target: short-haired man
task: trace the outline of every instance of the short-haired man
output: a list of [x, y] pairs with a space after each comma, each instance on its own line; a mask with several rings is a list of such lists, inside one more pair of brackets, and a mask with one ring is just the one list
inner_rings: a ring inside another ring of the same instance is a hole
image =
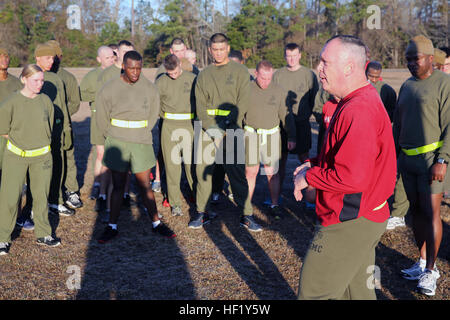
[[323, 146], [318, 158], [304, 164], [295, 170], [294, 193], [297, 200], [302, 200], [302, 189], [306, 189], [306, 197], [314, 196], [316, 203], [316, 212], [319, 222], [302, 266], [299, 288], [299, 299], [376, 299], [374, 285], [368, 285], [368, 272], [375, 264], [375, 250], [380, 239], [385, 230], [389, 213], [388, 199], [394, 190], [396, 171], [396, 157], [391, 124], [379, 95], [374, 87], [368, 83], [365, 73], [366, 55], [366, 48], [363, 42], [354, 36], [335, 36], [327, 42], [321, 52], [318, 70], [321, 83], [325, 90], [340, 100], [327, 130]]
[[284, 89], [273, 83], [272, 78], [274, 70], [272, 64], [266, 60], [262, 60], [257, 64], [255, 74], [255, 80], [251, 84], [251, 100], [244, 120], [246, 133], [246, 176], [249, 187], [249, 196], [251, 200], [254, 193], [257, 175], [260, 168], [260, 163], [264, 164], [264, 173], [267, 177], [271, 200], [270, 213], [276, 219], [280, 219], [282, 214], [278, 202], [280, 193], [279, 168], [279, 163], [281, 156], [280, 122], [286, 130], [288, 134], [288, 144], [287, 149], [291, 150], [295, 148], [296, 141], [295, 136], [295, 123], [292, 115], [287, 108]]
[[[99, 75], [97, 81], [97, 90], [100, 90], [105, 83], [111, 80], [116, 79], [120, 77], [122, 73], [123, 59], [125, 54], [130, 51], [134, 51], [134, 47], [132, 43], [126, 40], [121, 40], [118, 44], [117, 54], [117, 58], [115, 63], [108, 67], [103, 70]], [[108, 210], [109, 201], [106, 200], [110, 198], [106, 195], [110, 192], [110, 182], [111, 178], [110, 171], [105, 168], [101, 170], [106, 172], [102, 174], [100, 179], [101, 179], [99, 195], [96, 201], [95, 211], [99, 212], [104, 212]], [[128, 193], [130, 180], [128, 177], [126, 184], [125, 192], [123, 196], [128, 203], [129, 201], [129, 197]], [[101, 137], [99, 137], [98, 145], [104, 145], [104, 136], [103, 139], [103, 143], [100, 142]]]
[[377, 90], [385, 107], [391, 121], [391, 123], [393, 119], [393, 115], [396, 103], [397, 97], [395, 90], [381, 79], [382, 65], [377, 61], [370, 61], [367, 65], [366, 70], [366, 74], [367, 78], [370, 82]]
[[173, 54], [169, 54], [164, 60], [164, 66], [167, 73], [159, 77], [156, 81], [160, 96], [161, 106], [160, 118], [162, 119], [161, 136], [161, 148], [166, 170], [167, 189], [169, 202], [173, 216], [179, 216], [183, 214], [181, 208], [181, 201], [182, 197], [180, 186], [182, 171], [182, 165], [184, 162], [184, 168], [189, 186], [192, 192], [193, 186], [192, 168], [194, 132], [192, 120], [193, 121], [195, 114], [195, 106], [194, 85], [196, 76], [190, 72], [183, 71], [180, 60]]
[[[174, 38], [171, 43], [169, 50], [170, 54], [174, 54], [182, 62], [182, 66], [185, 71], [189, 71], [197, 75], [199, 74], [199, 69], [195, 65], [195, 64], [190, 62], [186, 57], [187, 48], [183, 39], [179, 38]], [[157, 70], [155, 76], [155, 81], [160, 75], [167, 73], [163, 63]]]
[[[61, 66], [63, 56], [63, 52], [59, 43], [55, 40], [50, 40], [46, 42], [55, 49], [56, 54], [51, 71], [55, 73], [60, 77], [64, 84], [66, 98], [66, 102], [70, 118], [79, 110], [81, 100], [78, 82], [75, 76]], [[65, 151], [66, 163], [66, 174], [64, 182], [65, 193], [64, 193], [66, 205], [73, 209], [77, 209], [83, 206], [79, 193], [79, 187], [77, 179], [77, 170], [74, 153], [74, 145], [70, 149]]]
[[64, 84], [60, 77], [51, 71], [56, 53], [55, 49], [51, 46], [47, 44], [38, 44], [35, 50], [34, 55], [36, 60], [36, 64], [44, 71], [44, 84], [40, 93], [45, 93], [52, 101], [55, 108], [55, 122], [53, 128], [51, 150], [53, 161], [52, 177], [51, 182], [49, 196], [49, 211], [64, 216], [71, 216], [75, 214], [75, 210], [65, 207], [62, 192], [62, 186], [65, 173], [65, 151], [73, 147], [72, 138], [72, 131], [69, 112], [67, 107]]
[[157, 119], [160, 111], [160, 102], [158, 91], [155, 85], [141, 75], [142, 67], [142, 57], [137, 51], [129, 51], [124, 55], [122, 68], [124, 72], [121, 76], [106, 83], [98, 92], [96, 97], [97, 109], [96, 119], [98, 128], [105, 138], [105, 154], [102, 162], [111, 170], [113, 187], [111, 198], [111, 211], [108, 225], [98, 240], [101, 243], [106, 243], [118, 235], [117, 224], [123, 199], [124, 190], [129, 170], [135, 175], [144, 206], [151, 217], [154, 231], [167, 238], [175, 238], [175, 234], [159, 220], [158, 213], [153, 192], [150, 187], [149, 174], [150, 170], [155, 164], [155, 160], [151, 130]]
[[[196, 159], [197, 192], [196, 196], [197, 212], [189, 224], [189, 228], [200, 228], [206, 223], [210, 221], [211, 215], [206, 211], [211, 197], [212, 176], [214, 165], [219, 159], [223, 160], [225, 172], [229, 178], [235, 201], [241, 214], [240, 224], [252, 232], [262, 231], [261, 226], [254, 221], [253, 210], [248, 192], [248, 184], [245, 175], [245, 159], [240, 160], [245, 157], [245, 150], [243, 140], [243, 134], [239, 135], [239, 131], [242, 127], [244, 115], [248, 109], [250, 94], [250, 82], [248, 70], [242, 65], [230, 60], [228, 56], [230, 49], [227, 36], [221, 33], [216, 33], [210, 39], [208, 50], [213, 59], [213, 63], [202, 70], [197, 79], [195, 90], [197, 118], [201, 121], [202, 129], [201, 135], [203, 150], [197, 150], [197, 155], [202, 156], [205, 149], [211, 150], [210, 155], [216, 159]], [[235, 146], [231, 150], [226, 144]], [[216, 151], [215, 145], [221, 151]]]
[[416, 36], [409, 41], [405, 54], [408, 68], [412, 76], [404, 82], [400, 89], [394, 122], [394, 135], [399, 156], [398, 165], [408, 199], [413, 220], [413, 229], [415, 238], [420, 254], [420, 260], [410, 268], [401, 270], [405, 278], [411, 280], [419, 280], [417, 287], [420, 292], [430, 296], [434, 295], [437, 287], [437, 280], [440, 275], [435, 263], [442, 238], [442, 223], [440, 215], [440, 207], [444, 191], [448, 190], [449, 178], [447, 172], [448, 161], [450, 160], [450, 137], [449, 133], [450, 111], [450, 78], [442, 72], [433, 68], [433, 62], [434, 48], [431, 40], [423, 36]]
[[99, 134], [96, 124], [95, 116], [96, 112], [95, 101], [95, 97], [97, 90], [97, 80], [101, 72], [115, 63], [116, 57], [112, 49], [108, 46], [100, 46], [97, 51], [97, 57], [96, 59], [100, 66], [88, 72], [83, 78], [80, 84], [81, 100], [89, 103], [91, 111], [90, 132], [90, 143], [95, 147], [94, 174], [94, 183], [89, 198], [93, 200], [97, 199], [100, 193], [101, 176], [106, 173], [106, 168], [102, 164], [102, 160], [104, 152], [104, 137]]
[[[285, 46], [285, 58], [287, 65], [274, 73], [274, 82], [284, 88], [287, 93], [286, 99], [288, 103], [289, 109], [293, 114], [296, 122], [296, 136], [297, 140], [296, 147], [296, 152], [298, 157], [301, 162], [308, 158], [309, 149], [311, 148], [311, 128], [309, 120], [314, 104], [314, 100], [319, 87], [316, 75], [311, 69], [305, 67], [300, 64], [301, 54], [300, 47], [294, 43], [290, 43]], [[287, 152], [286, 147], [288, 143], [283, 143], [284, 147], [283, 152]], [[285, 140], [286, 136], [282, 134], [282, 138]], [[284, 170], [282, 167], [280, 170]]]
[[[183, 70], [198, 75], [199, 71], [195, 64], [191, 63], [186, 57], [187, 48], [182, 38], [174, 38], [171, 43], [170, 47], [169, 52], [174, 55], [180, 60], [181, 64]], [[157, 162], [155, 170], [155, 178], [152, 184], [153, 191], [158, 192], [162, 192], [161, 178], [161, 174], [164, 169], [164, 162], [162, 156], [162, 150], [160, 146], [157, 156]], [[156, 72], [155, 77], [155, 81], [161, 76], [167, 72], [163, 62]], [[168, 206], [170, 205], [166, 198], [162, 201], [164, 206]], [[161, 128], [162, 124], [160, 121], [158, 124], [158, 128], [160, 131], [160, 137], [161, 135]]]
[[[296, 123], [296, 149], [289, 151], [287, 148], [287, 134], [283, 127], [281, 131], [282, 147], [282, 157], [280, 163], [280, 184], [282, 188], [285, 175], [288, 154], [295, 152], [298, 158], [302, 163], [308, 158], [310, 149], [312, 145], [311, 126], [309, 121], [315, 101], [315, 97], [319, 87], [316, 75], [309, 68], [305, 67], [300, 64], [301, 54], [300, 47], [295, 43], [289, 43], [285, 46], [284, 55], [285, 53], [286, 66], [277, 70], [274, 74], [273, 82], [284, 88], [287, 94], [286, 99], [289, 110], [293, 115]], [[307, 207], [314, 207], [311, 205], [306, 202]]]

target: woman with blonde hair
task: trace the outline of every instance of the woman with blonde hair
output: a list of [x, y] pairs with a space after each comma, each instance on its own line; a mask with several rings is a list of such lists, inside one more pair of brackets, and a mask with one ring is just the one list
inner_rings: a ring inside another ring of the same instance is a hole
[[49, 246], [58, 246], [61, 242], [52, 236], [52, 230], [48, 218], [48, 197], [52, 172], [52, 159], [50, 148], [54, 118], [54, 110], [53, 105], [48, 96], [40, 93], [42, 87], [44, 83], [44, 74], [41, 68], [36, 65], [28, 65], [22, 69], [20, 80], [25, 85], [23, 89], [12, 94], [0, 104], [0, 134], [7, 138], [7, 143], [4, 154], [2, 176], [0, 190], [0, 255], [8, 254], [10, 248], [11, 236], [16, 221], [17, 211], [23, 184], [28, 171], [30, 180], [29, 187], [33, 197], [33, 213], [35, 225], [34, 231], [38, 244]]

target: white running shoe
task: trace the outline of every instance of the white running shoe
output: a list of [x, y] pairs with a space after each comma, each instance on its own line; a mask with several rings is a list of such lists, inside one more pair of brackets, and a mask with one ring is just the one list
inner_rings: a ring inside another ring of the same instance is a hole
[[419, 280], [417, 287], [419, 292], [426, 295], [430, 296], [434, 296], [437, 286], [437, 280], [440, 276], [439, 272], [437, 269], [433, 270], [425, 269], [425, 271], [420, 275]]
[[402, 227], [406, 226], [405, 222], [405, 218], [403, 217], [390, 217], [388, 220], [387, 226], [386, 229], [388, 230], [392, 230], [396, 228], [397, 227]]

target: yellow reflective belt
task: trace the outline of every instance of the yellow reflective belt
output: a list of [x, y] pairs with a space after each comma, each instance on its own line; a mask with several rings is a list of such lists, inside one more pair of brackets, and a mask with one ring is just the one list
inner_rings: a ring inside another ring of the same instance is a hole
[[51, 150], [49, 145], [46, 146], [41, 148], [30, 150], [23, 150], [14, 145], [8, 140], [7, 145], [7, 149], [14, 153], [14, 154], [18, 155], [22, 157], [34, 157], [46, 154], [47, 153]]
[[164, 113], [164, 117], [165, 119], [176, 120], [189, 120], [194, 119], [194, 114], [192, 113], [170, 113], [166, 112]]
[[387, 201], [384, 201], [382, 204], [372, 210], [375, 211], [380, 210], [382, 208], [386, 205]]
[[246, 126], [245, 124], [244, 129], [250, 132], [255, 132], [256, 130], [256, 133], [262, 135], [262, 140], [261, 144], [264, 145], [267, 141], [267, 135], [270, 135], [275, 133], [279, 130], [279, 126], [277, 126], [271, 129], [264, 129], [260, 128], [255, 130], [254, 128], [247, 125]]
[[111, 119], [111, 124], [114, 126], [124, 128], [144, 128], [148, 126], [148, 122], [147, 120], [135, 121], [120, 120], [116, 119]]
[[402, 148], [402, 150], [406, 155], [411, 156], [417, 155], [433, 151], [439, 148], [443, 145], [443, 141], [438, 141], [440, 142], [436, 142], [423, 146], [417, 148], [407, 149]]
[[211, 116], [227, 116], [229, 115], [231, 111], [230, 110], [214, 109], [207, 109], [207, 114]]

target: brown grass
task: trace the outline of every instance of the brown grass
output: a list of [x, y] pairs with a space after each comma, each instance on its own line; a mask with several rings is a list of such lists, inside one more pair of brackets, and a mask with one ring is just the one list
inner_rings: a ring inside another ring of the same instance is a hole
[[[9, 255], [0, 257], [0, 299], [53, 299], [57, 300], [88, 299], [251, 299], [295, 299], [298, 289], [299, 272], [304, 255], [312, 236], [315, 214], [296, 202], [292, 195], [291, 174], [297, 163], [292, 154], [289, 159], [287, 176], [283, 189], [283, 205], [287, 216], [278, 222], [268, 218], [262, 202], [268, 193], [264, 176], [259, 178], [254, 201], [255, 214], [265, 229], [263, 233], [253, 234], [238, 225], [239, 218], [233, 203], [224, 196], [218, 206], [218, 217], [202, 230], [187, 229], [189, 218], [189, 204], [184, 202], [184, 217], [172, 217], [168, 208], [162, 207], [162, 194], [156, 194], [157, 204], [164, 220], [178, 235], [175, 240], [162, 239], [152, 233], [150, 219], [133, 203], [132, 210], [123, 210], [119, 222], [120, 237], [105, 245], [98, 244], [96, 239], [103, 230], [104, 225], [94, 210], [94, 202], [87, 199], [92, 185], [91, 157], [89, 141], [89, 107], [84, 102], [80, 110], [74, 117], [75, 146], [79, 179], [82, 184], [81, 194], [84, 205], [73, 217], [52, 219], [58, 237], [62, 238], [62, 245], [52, 249], [36, 246], [33, 232], [22, 231], [13, 242]], [[441, 272], [436, 296], [431, 298], [415, 293], [416, 282], [404, 280], [399, 274], [399, 270], [412, 264], [419, 257], [410, 227], [385, 232], [378, 247], [376, 264], [381, 268], [381, 290], [377, 290], [378, 298], [388, 300], [405, 299], [449, 299], [449, 246], [450, 202], [446, 201], [442, 206], [441, 214], [444, 226], [444, 234], [437, 264]], [[81, 289], [71, 291], [65, 283], [74, 273], [66, 273], [71, 266], [78, 266], [81, 273]], [[72, 70], [80, 79], [87, 69]]]

